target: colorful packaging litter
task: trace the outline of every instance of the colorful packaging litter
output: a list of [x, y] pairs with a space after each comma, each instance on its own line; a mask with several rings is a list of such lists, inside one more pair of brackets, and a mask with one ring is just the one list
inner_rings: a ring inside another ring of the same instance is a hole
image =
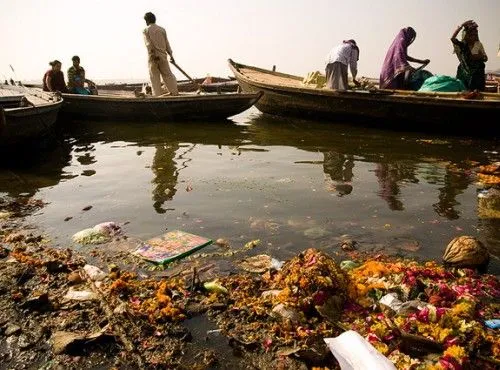
[[181, 231], [172, 231], [159, 237], [148, 240], [145, 244], [135, 251], [133, 254], [157, 264], [166, 264], [178, 259], [180, 259], [212, 243], [212, 240], [206, 238]]

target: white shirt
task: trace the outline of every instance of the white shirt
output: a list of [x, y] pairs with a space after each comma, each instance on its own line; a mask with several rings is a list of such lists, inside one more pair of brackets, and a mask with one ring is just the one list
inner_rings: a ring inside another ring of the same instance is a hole
[[172, 55], [172, 50], [168, 41], [167, 35], [165, 29], [155, 24], [151, 24], [147, 27], [146, 27], [143, 33], [145, 42], [148, 52], [150, 56], [166, 56], [167, 54]]
[[333, 48], [330, 52], [327, 57], [326, 64], [330, 64], [332, 63], [339, 62], [347, 66], [350, 66], [351, 72], [353, 76], [357, 76], [357, 68], [358, 52], [351, 44], [347, 43], [343, 43], [338, 46]]

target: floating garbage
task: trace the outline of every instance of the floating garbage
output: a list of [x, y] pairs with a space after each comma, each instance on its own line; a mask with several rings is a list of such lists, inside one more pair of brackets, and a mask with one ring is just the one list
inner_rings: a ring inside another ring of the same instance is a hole
[[[392, 368], [458, 369], [480, 361], [477, 356], [481, 355], [481, 364], [491, 364], [500, 359], [500, 339], [492, 327], [493, 320], [498, 319], [498, 305], [495, 301], [500, 295], [500, 284], [496, 276], [482, 275], [468, 269], [447, 269], [435, 262], [419, 263], [411, 260], [378, 256], [351, 261], [359, 266], [343, 271], [330, 256], [311, 248], [285, 263], [281, 271], [270, 271], [258, 276], [243, 274], [221, 278], [218, 282], [228, 289], [228, 294], [207, 297], [206, 303], [218, 302], [230, 305], [230, 310], [216, 312], [215, 317], [219, 327], [239, 343], [261, 347], [263, 351], [275, 350], [281, 353], [290, 353], [297, 357], [305, 349], [311, 349], [319, 339], [330, 338], [349, 330], [357, 332], [365, 344], [347, 346], [348, 351], [368, 344], [378, 352], [382, 363]], [[374, 369], [374, 361], [365, 368]], [[263, 346], [270, 337], [273, 343]], [[452, 364], [456, 367], [447, 367], [442, 364]]]
[[354, 331], [348, 331], [335, 338], [327, 338], [324, 340], [339, 363], [341, 370], [397, 370], [393, 363], [376, 350], [371, 344], [360, 335]]
[[346, 261], [342, 261], [340, 264], [340, 268], [345, 271], [348, 271], [353, 269], [359, 267], [359, 264], [353, 261], [347, 260]]
[[314, 227], [308, 229], [304, 231], [304, 235], [308, 238], [314, 240], [320, 239], [330, 235], [332, 234], [329, 231], [322, 227]]
[[103, 337], [112, 337], [108, 334], [105, 334], [105, 330], [103, 330], [93, 333], [76, 333], [64, 331], [58, 331], [53, 334], [51, 338], [52, 341], [53, 351], [56, 354], [61, 354], [65, 352], [70, 350], [72, 346], [81, 345], [87, 342], [95, 341]]
[[222, 294], [228, 294], [228, 290], [222, 285], [217, 281], [211, 281], [213, 282], [208, 282], [204, 283], [203, 287], [209, 292], [213, 293]]
[[447, 247], [443, 256], [443, 262], [460, 267], [474, 267], [486, 264], [489, 259], [489, 250], [479, 240], [471, 236], [461, 236], [452, 240]]
[[84, 270], [92, 281], [101, 281], [105, 279], [107, 275], [106, 273], [99, 268], [95, 266], [89, 265], [85, 265], [83, 268]]
[[483, 185], [491, 186], [500, 185], [500, 162], [495, 162], [488, 165], [480, 166], [477, 176], [478, 182]]
[[10, 218], [12, 215], [12, 213], [10, 212], [0, 212], [0, 220], [4, 220]]
[[212, 243], [212, 240], [196, 235], [180, 231], [171, 231], [159, 237], [148, 240], [145, 244], [135, 251], [133, 254], [151, 262], [158, 264], [167, 264], [173, 261], [183, 258]]
[[261, 245], [261, 241], [260, 239], [256, 239], [246, 243], [244, 247], [245, 250], [249, 250], [253, 249], [258, 246]]
[[478, 216], [483, 219], [500, 219], [500, 189], [490, 188], [486, 190], [481, 190], [478, 194]]
[[96, 225], [92, 228], [82, 230], [74, 234], [72, 238], [74, 242], [85, 245], [94, 245], [103, 244], [108, 242], [112, 240], [113, 236], [119, 235], [122, 232], [120, 226], [113, 222], [107, 222]]
[[491, 320], [486, 320], [485, 323], [486, 326], [491, 329], [499, 329], [500, 327], [500, 319], [495, 319]]
[[272, 263], [273, 259], [267, 255], [259, 255], [251, 257], [242, 260], [238, 265], [245, 271], [253, 273], [263, 273], [267, 271], [273, 267]]
[[67, 293], [63, 298], [66, 300], [85, 301], [89, 301], [98, 300], [98, 298], [97, 294], [91, 291], [79, 291], [70, 289]]

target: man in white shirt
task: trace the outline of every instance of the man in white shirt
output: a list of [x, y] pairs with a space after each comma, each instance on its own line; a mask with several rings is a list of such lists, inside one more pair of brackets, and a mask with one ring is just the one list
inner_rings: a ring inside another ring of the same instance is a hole
[[354, 40], [346, 40], [340, 45], [332, 49], [327, 57], [326, 64], [326, 73], [327, 83], [325, 87], [336, 90], [346, 90], [349, 88], [348, 83], [348, 67], [349, 65], [353, 78], [353, 82], [358, 86], [358, 81], [356, 80], [357, 72], [357, 62], [359, 58], [359, 49]]
[[157, 25], [156, 24], [156, 18], [154, 14], [149, 12], [144, 15], [147, 26], [143, 32], [146, 46], [148, 53], [148, 60], [150, 77], [152, 88], [152, 92], [154, 96], [162, 95], [166, 92], [162, 89], [161, 80], [162, 77], [169, 94], [173, 96], [178, 94], [177, 81], [169, 66], [168, 56], [170, 56], [170, 62], [175, 63], [172, 50], [169, 43], [165, 29]]

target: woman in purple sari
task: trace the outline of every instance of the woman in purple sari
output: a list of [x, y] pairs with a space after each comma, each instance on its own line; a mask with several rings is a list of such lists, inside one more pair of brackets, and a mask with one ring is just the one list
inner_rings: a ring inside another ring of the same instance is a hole
[[429, 59], [423, 60], [415, 59], [408, 55], [407, 48], [412, 44], [416, 37], [416, 32], [412, 27], [408, 27], [401, 30], [396, 37], [390, 47], [386, 55], [382, 70], [380, 77], [380, 89], [407, 89], [411, 75], [414, 69], [409, 63], [410, 62], [420, 63], [424, 65], [430, 63]]

